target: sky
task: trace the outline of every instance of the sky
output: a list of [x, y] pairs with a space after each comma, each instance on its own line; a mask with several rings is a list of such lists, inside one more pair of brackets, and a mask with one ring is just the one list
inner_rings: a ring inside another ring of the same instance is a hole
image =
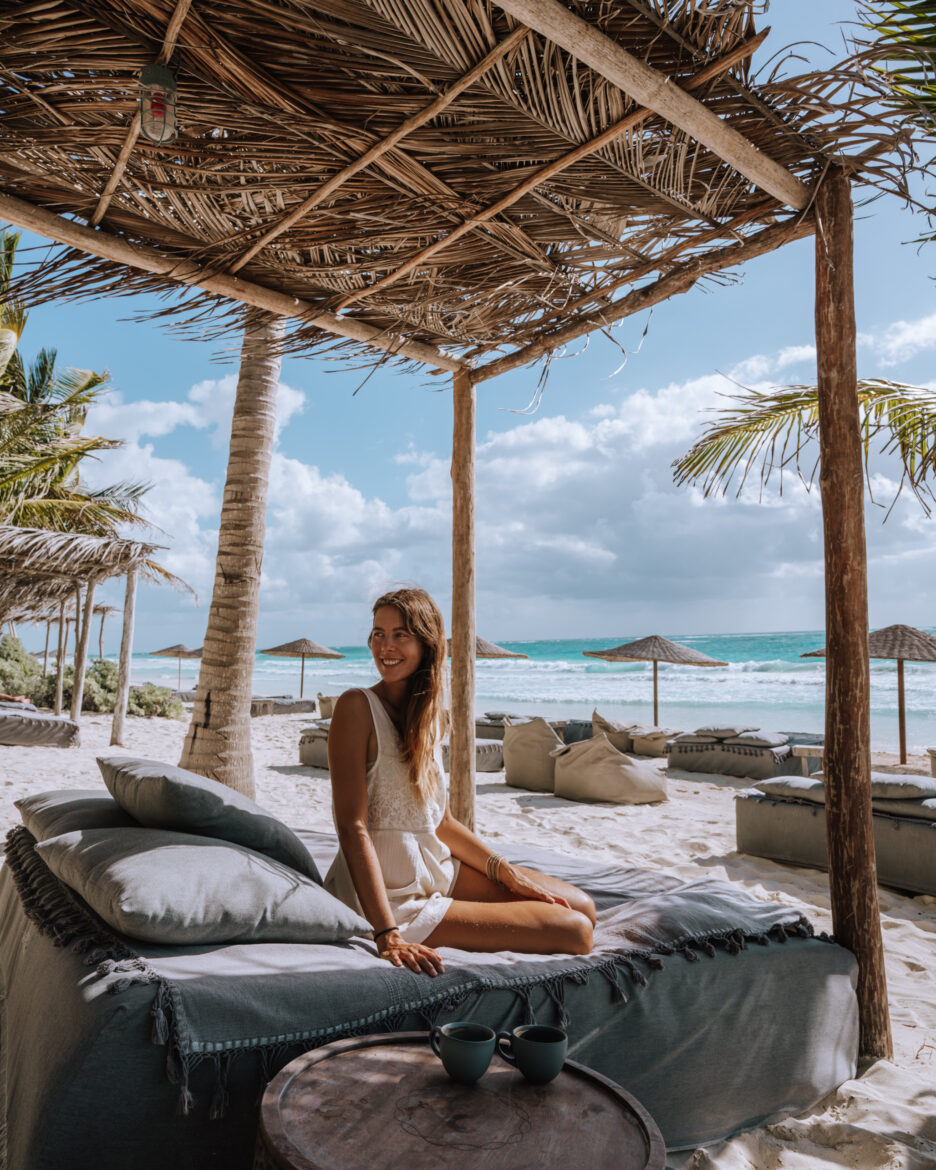
[[[478, 387], [477, 518], [478, 632], [502, 640], [822, 629], [824, 611], [820, 498], [787, 479], [783, 491], [704, 500], [696, 489], [674, 486], [670, 463], [694, 443], [710, 411], [741, 385], [761, 388], [814, 381], [813, 241], [807, 238], [753, 262], [728, 287], [699, 287], [624, 323], [614, 332], [620, 348], [598, 335], [553, 362], [543, 399], [531, 414], [540, 369], [518, 370]], [[370, 604], [381, 591], [398, 583], [421, 583], [449, 614], [451, 383], [424, 373], [379, 372], [369, 379], [326, 359], [288, 359], [283, 362], [271, 477], [258, 646], [304, 637], [335, 646], [362, 643], [369, 627]], [[114, 391], [89, 417], [87, 429], [125, 442], [88, 471], [91, 484], [142, 479], [152, 484], [146, 503], [164, 563], [195, 588], [199, 601], [161, 586], [143, 586], [138, 603], [136, 649], [179, 642], [200, 646], [207, 620], [237, 365], [236, 346], [181, 339], [161, 325], [135, 319], [159, 309], [159, 299], [134, 297], [33, 309], [21, 347], [28, 359], [43, 345], [56, 347], [60, 364], [109, 371]], [[932, 386], [936, 335], [936, 245], [921, 249], [912, 244], [926, 224], [891, 197], [859, 207], [855, 226], [859, 374]], [[913, 499], [902, 497], [884, 524], [886, 509], [868, 503], [870, 624], [936, 625], [932, 583], [936, 576], [936, 525]], [[802, 41], [804, 58], [822, 65], [841, 44], [842, 22], [855, 19], [856, 0], [778, 0], [759, 24], [774, 30], [754, 61], [760, 65], [780, 46]], [[893, 466], [875, 463], [875, 498], [889, 503], [896, 487]], [[122, 587], [113, 581], [102, 588], [101, 600], [120, 606]], [[105, 636], [105, 650], [116, 649], [119, 622]], [[24, 233], [23, 247], [44, 244]]]

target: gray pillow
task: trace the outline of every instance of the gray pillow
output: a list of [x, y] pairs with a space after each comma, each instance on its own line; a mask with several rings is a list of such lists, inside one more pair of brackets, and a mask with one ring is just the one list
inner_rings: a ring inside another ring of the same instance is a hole
[[752, 786], [756, 789], [766, 795], [796, 799], [807, 800], [817, 803], [824, 803], [825, 797], [825, 788], [821, 777], [814, 776], [806, 777], [786, 776], [773, 779], [760, 780]]
[[900, 800], [878, 799], [873, 799], [873, 811], [882, 812], [892, 815], [913, 819], [923, 819], [936, 822], [936, 799], [915, 800], [905, 799]]
[[178, 767], [154, 761], [115, 756], [97, 759], [106, 787], [121, 807], [143, 826], [225, 839], [264, 854], [289, 866], [317, 882], [322, 880], [314, 860], [299, 838], [284, 824], [249, 798], [218, 782]]
[[[936, 779], [917, 774], [895, 774], [871, 771], [871, 791], [873, 799], [894, 800], [915, 800], [936, 798]], [[819, 777], [823, 777], [823, 771], [814, 774]]]
[[749, 725], [731, 725], [720, 724], [701, 727], [695, 730], [695, 734], [699, 736], [710, 736], [720, 740], [735, 738], [745, 733], [758, 730], [757, 728]]
[[757, 730], [743, 732], [736, 736], [725, 738], [724, 743], [728, 745], [769, 748], [774, 748], [787, 745], [789, 741], [789, 735], [785, 733], [776, 733]]
[[186, 945], [258, 942], [333, 942], [370, 933], [370, 924], [314, 882], [265, 855], [219, 839], [135, 827], [131, 829], [94, 829], [72, 832], [37, 844], [37, 851], [55, 875], [77, 892], [107, 924], [129, 937], [160, 945]]
[[24, 797], [14, 802], [28, 831], [39, 841], [80, 829], [140, 826], [138, 822], [128, 815], [109, 794], [92, 790], [56, 790]]

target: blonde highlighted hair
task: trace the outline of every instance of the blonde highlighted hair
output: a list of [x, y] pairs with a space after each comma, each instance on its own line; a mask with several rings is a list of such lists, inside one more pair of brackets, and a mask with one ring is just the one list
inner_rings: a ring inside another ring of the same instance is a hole
[[419, 667], [408, 680], [408, 690], [401, 736], [403, 758], [408, 764], [411, 781], [421, 801], [425, 803], [437, 793], [440, 779], [434, 760], [434, 749], [443, 731], [447, 674], [448, 651], [442, 614], [432, 597], [423, 589], [413, 587], [394, 590], [379, 597], [373, 605], [373, 615], [382, 607], [393, 607], [400, 613], [404, 628], [422, 644], [422, 655]]

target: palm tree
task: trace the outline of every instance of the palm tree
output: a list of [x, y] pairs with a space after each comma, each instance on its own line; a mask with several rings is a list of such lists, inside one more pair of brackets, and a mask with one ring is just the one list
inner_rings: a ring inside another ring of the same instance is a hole
[[253, 309], [246, 313], [240, 369], [234, 407], [228, 467], [221, 512], [216, 571], [195, 703], [181, 758], [180, 765], [213, 778], [251, 797], [254, 791], [250, 728], [250, 713], [269, 472], [275, 427], [275, 414], [283, 330], [283, 321]]
[[[738, 497], [754, 476], [763, 492], [775, 470], [779, 475], [781, 493], [784, 474], [792, 471], [808, 489], [813, 485], [818, 467], [818, 438], [819, 428], [817, 387], [800, 385], [761, 392], [750, 390], [726, 397], [735, 405], [721, 412], [687, 453], [673, 462], [675, 483], [698, 485], [706, 498], [715, 493], [726, 494], [734, 481]], [[866, 473], [872, 449], [897, 458], [902, 471], [897, 496], [908, 485], [928, 514], [933, 496], [932, 477], [936, 470], [936, 392], [925, 388], [874, 379], [857, 383]]]
[[27, 315], [21, 302], [8, 296], [8, 291], [11, 283], [15, 254], [19, 239], [19, 233], [0, 231], [0, 378], [1, 378], [17, 346], [25, 325]]

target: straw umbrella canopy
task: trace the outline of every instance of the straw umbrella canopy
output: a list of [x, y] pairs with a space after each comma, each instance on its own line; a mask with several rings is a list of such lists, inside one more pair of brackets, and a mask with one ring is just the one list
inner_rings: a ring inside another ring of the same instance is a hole
[[[897, 659], [900, 764], [907, 764], [904, 672], [904, 661], [936, 662], [936, 637], [924, 631], [901, 624], [896, 624], [872, 632], [869, 636], [869, 658]], [[805, 653], [801, 657], [825, 657], [827, 650], [823, 648]]]
[[[510, 651], [488, 640], [476, 635], [475, 642], [475, 657], [489, 659], [513, 658], [528, 659], [529, 655]], [[451, 639], [448, 639], [448, 652], [451, 657]]]
[[306, 658], [337, 659], [345, 658], [345, 655], [323, 646], [307, 638], [301, 638], [273, 648], [262, 650], [261, 654], [294, 658], [301, 658], [300, 693], [300, 699], [304, 697], [304, 666]]
[[188, 647], [183, 644], [177, 644], [160, 650], [149, 652], [149, 656], [176, 658], [178, 661], [178, 685], [177, 689], [181, 691], [181, 662], [183, 658], [188, 659], [194, 659], [201, 658], [202, 654], [202, 648], [196, 649]]
[[606, 650], [592, 651], [583, 651], [583, 655], [611, 662], [642, 661], [653, 661], [653, 714], [654, 724], [658, 724], [658, 663], [662, 661], [675, 664], [708, 667], [723, 666], [727, 663], [712, 658], [705, 654], [657, 635], [653, 635]]

